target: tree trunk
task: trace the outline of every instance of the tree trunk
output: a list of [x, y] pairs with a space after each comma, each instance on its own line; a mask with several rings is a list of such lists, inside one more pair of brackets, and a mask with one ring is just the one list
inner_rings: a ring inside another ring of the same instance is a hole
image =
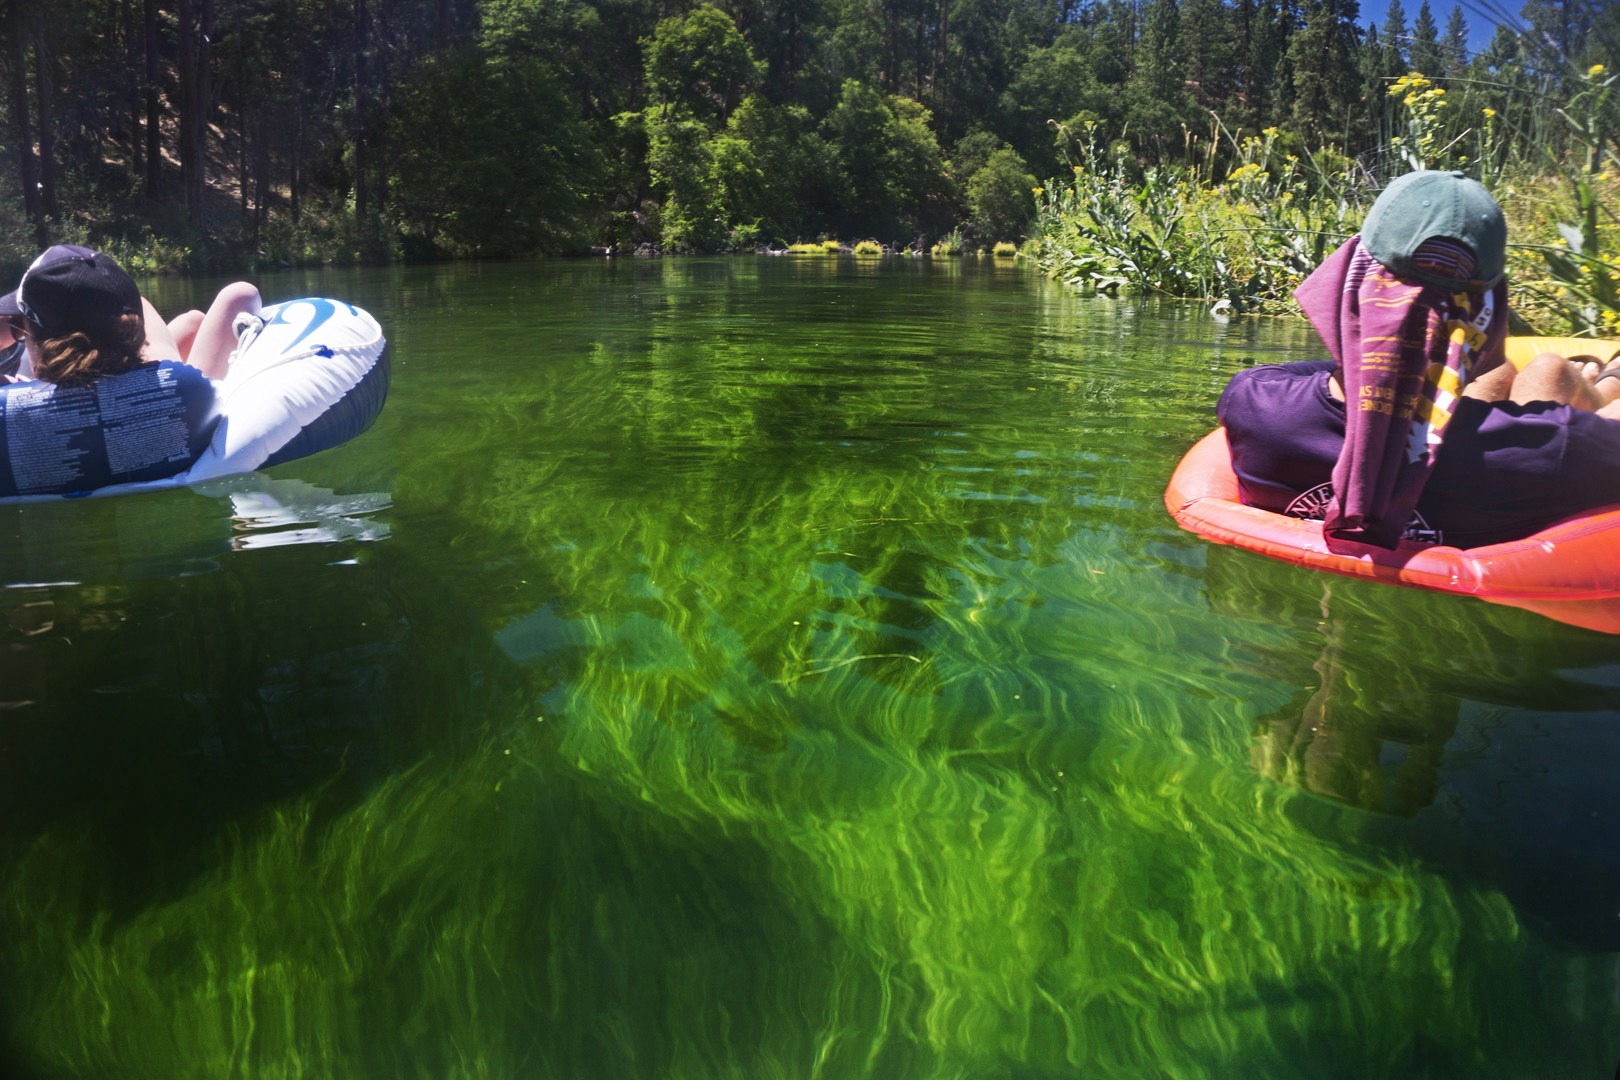
[[301, 97], [296, 108], [295, 127], [291, 150], [289, 189], [291, 218], [295, 224], [300, 220], [301, 212], [300, 192], [303, 178], [303, 144], [305, 127], [304, 120], [304, 107]]
[[195, 157], [196, 144], [191, 135], [197, 110], [193, 37], [195, 22], [195, 0], [179, 0], [177, 15], [178, 74], [177, 143], [181, 168], [181, 191], [188, 218], [194, 220], [195, 208], [192, 202], [194, 179], [199, 171], [199, 163]]
[[[391, 92], [390, 73], [386, 43], [390, 40], [387, 5], [379, 4], [378, 10], [379, 36], [384, 45], [372, 70], [377, 91], [371, 105], [378, 116], [384, 117], [388, 115]], [[390, 153], [386, 125], [379, 125], [379, 143], [373, 155], [375, 176], [372, 202], [377, 215], [385, 215], [388, 203], [390, 174], [389, 169]]]
[[43, 29], [35, 28], [34, 39], [39, 157], [40, 208], [47, 217], [55, 217], [58, 212], [56, 185], [54, 126], [54, 81], [50, 52], [47, 46]]
[[146, 166], [145, 193], [147, 200], [156, 201], [160, 198], [163, 160], [162, 151], [161, 106], [159, 79], [158, 0], [143, 0], [143, 28]]
[[212, 0], [179, 0], [178, 11], [179, 39], [178, 43], [180, 96], [178, 135], [182, 170], [182, 187], [188, 220], [194, 226], [202, 225], [205, 215], [206, 153], [210, 108], [210, 63], [213, 7]]
[[192, 93], [193, 109], [190, 137], [194, 143], [192, 155], [195, 165], [188, 194], [188, 215], [193, 224], [200, 225], [206, 216], [207, 148], [213, 108], [211, 70], [214, 0], [200, 0], [198, 29], [195, 38], [196, 56], [193, 65], [194, 89]]
[[270, 149], [271, 141], [267, 130], [268, 118], [260, 116], [255, 145], [256, 164], [254, 169], [255, 191], [252, 226], [252, 240], [255, 251], [259, 244], [263, 229], [267, 221], [271, 190], [270, 179], [272, 166]]
[[125, 46], [125, 62], [128, 79], [126, 87], [129, 130], [127, 148], [130, 177], [140, 177], [143, 171], [143, 144], [141, 126], [142, 114], [141, 59], [139, 49], [139, 36], [134, 3], [130, 0], [120, 0], [121, 23]]
[[353, 48], [354, 58], [354, 188], [356, 221], [363, 226], [368, 214], [368, 197], [367, 170], [369, 166], [366, 131], [369, 109], [366, 56], [368, 14], [366, 0], [354, 0]]
[[18, 177], [21, 188], [25, 215], [34, 226], [39, 242], [43, 243], [43, 217], [40, 207], [34, 140], [28, 89], [26, 53], [20, 15], [14, 6], [8, 15], [6, 40], [9, 66], [11, 70], [10, 101], [13, 122], [17, 135]]

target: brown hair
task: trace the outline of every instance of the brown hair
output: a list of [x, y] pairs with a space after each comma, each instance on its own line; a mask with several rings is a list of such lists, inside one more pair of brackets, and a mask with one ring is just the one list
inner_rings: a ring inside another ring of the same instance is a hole
[[[63, 386], [86, 386], [102, 376], [130, 371], [142, 363], [141, 352], [145, 342], [144, 320], [139, 314], [124, 314], [111, 326], [94, 336], [82, 331], [48, 339], [38, 338], [39, 356], [34, 373], [37, 379]], [[40, 328], [31, 323], [30, 332], [37, 335]]]

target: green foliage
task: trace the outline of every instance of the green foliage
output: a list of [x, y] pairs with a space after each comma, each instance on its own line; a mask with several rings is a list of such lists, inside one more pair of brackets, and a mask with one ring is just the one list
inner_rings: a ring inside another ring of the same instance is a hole
[[832, 201], [833, 155], [805, 106], [794, 104], [772, 105], [762, 96], [754, 93], [743, 100], [728, 122], [727, 135], [748, 147], [752, 170], [745, 175], [717, 177], [724, 186], [727, 211], [734, 220], [756, 221], [763, 235], [780, 241], [798, 234], [820, 213], [820, 208]]
[[1012, 243], [1003, 241], [995, 244], [992, 250], [992, 255], [997, 258], [1015, 258], [1018, 254], [1018, 246]]
[[977, 128], [957, 143], [951, 155], [950, 170], [953, 176], [963, 179], [969, 178], [986, 166], [992, 154], [1008, 146], [1004, 140], [992, 132]]
[[1010, 148], [1003, 148], [992, 153], [984, 165], [969, 178], [966, 191], [969, 213], [968, 224], [974, 236], [983, 242], [988, 243], [1020, 237], [1034, 209], [1032, 194], [1036, 179], [1027, 171], [1023, 158]]
[[930, 248], [930, 254], [939, 257], [950, 257], [964, 254], [965, 246], [963, 236], [959, 230], [953, 230], [942, 237]]
[[645, 54], [645, 83], [648, 97], [654, 106], [681, 110], [711, 127], [724, 122], [751, 87], [758, 81], [760, 71], [733, 17], [706, 3], [684, 14], [671, 16], [660, 21], [651, 39], [643, 43]]
[[[1328, 146], [1305, 155], [1297, 135], [1271, 128], [1256, 136], [1227, 135], [1231, 163], [1220, 182], [1198, 169], [1133, 171], [1099, 145], [1099, 124], [1082, 122], [1073, 128], [1074, 181], [1038, 189], [1033, 255], [1046, 272], [1085, 290], [1132, 288], [1140, 292], [1212, 299], [1235, 311], [1292, 310], [1291, 291], [1339, 242], [1356, 230], [1378, 188], [1360, 181], [1361, 165]], [[1610, 118], [1617, 77], [1595, 64], [1571, 82], [1572, 93], [1558, 115], [1564, 152], [1550, 138], [1528, 148], [1519, 145], [1526, 124], [1539, 122], [1522, 97], [1508, 115], [1481, 106], [1474, 128], [1457, 128], [1451, 98], [1473, 94], [1467, 86], [1452, 94], [1415, 71], [1396, 80], [1387, 90], [1404, 114], [1402, 130], [1389, 147], [1408, 167], [1471, 168], [1498, 194], [1509, 217], [1509, 277], [1519, 330], [1609, 336], [1620, 334], [1620, 150]]]
[[1210, 184], [1195, 171], [1148, 169], [1139, 180], [1096, 145], [1094, 126], [1078, 130], [1073, 182], [1039, 188], [1032, 248], [1038, 267], [1086, 291], [1128, 288], [1138, 292], [1217, 300], [1238, 311], [1287, 309], [1293, 289], [1359, 222], [1363, 207], [1345, 182], [1318, 173], [1308, 180], [1296, 155], [1279, 153], [1279, 132], [1231, 140], [1238, 163], [1221, 183]]
[[873, 239], [863, 239], [855, 244], [852, 249], [854, 255], [864, 257], [874, 257], [884, 255], [883, 245]]
[[926, 231], [943, 217], [950, 187], [939, 145], [929, 125], [929, 111], [916, 101], [896, 96], [885, 97], [869, 85], [852, 79], [844, 82], [839, 101], [822, 126], [832, 154], [848, 220], [868, 234], [889, 235]]
[[799, 255], [826, 256], [840, 254], [841, 246], [837, 240], [825, 239], [814, 242], [799, 242], [789, 245], [787, 250], [792, 254]]
[[1620, 222], [1615, 209], [1620, 202], [1620, 144], [1615, 141], [1614, 115], [1616, 76], [1599, 63], [1569, 78], [1570, 100], [1557, 112], [1564, 153], [1552, 152], [1559, 144], [1543, 131], [1527, 150], [1511, 146], [1524, 123], [1518, 108], [1504, 116], [1488, 106], [1479, 110], [1476, 129], [1448, 125], [1448, 91], [1415, 71], [1396, 81], [1389, 92], [1405, 108], [1407, 133], [1391, 140], [1412, 168], [1472, 168], [1503, 202], [1510, 221], [1510, 239], [1520, 236], [1512, 263], [1516, 314], [1522, 329], [1604, 335], [1620, 333]]
[[601, 173], [600, 156], [589, 131], [567, 110], [562, 84], [541, 60], [516, 60], [494, 67], [480, 50], [465, 47], [421, 66], [415, 79], [398, 89], [390, 138], [399, 153], [392, 202], [402, 235], [425, 252], [456, 255], [506, 255], [574, 250], [586, 242], [585, 223], [592, 190]]
[[[11, 49], [0, 61], [11, 89], [0, 178], [0, 225], [21, 254], [71, 229], [201, 269], [259, 257], [288, 261], [572, 250], [584, 244], [656, 242], [695, 251], [826, 234], [908, 242], [960, 228], [973, 244], [1017, 237], [1028, 209], [1014, 206], [1016, 160], [1029, 177], [1068, 175], [1069, 132], [1090, 124], [1118, 180], [1137, 186], [1184, 170], [1204, 190], [1243, 164], [1236, 141], [1204, 136], [1212, 109], [1236, 133], [1276, 129], [1275, 148], [1301, 159], [1307, 185], [1355, 166], [1374, 185], [1415, 161], [1461, 163], [1492, 184], [1608, 160], [1620, 128], [1620, 99], [1583, 73], [1619, 67], [1620, 6], [1534, 0], [1524, 10], [1530, 34], [1503, 31], [1471, 62], [1459, 47], [1456, 10], [1440, 31], [1427, 3], [1411, 12], [1392, 2], [1379, 29], [1359, 27], [1354, 0], [1154, 0], [1076, 5], [1027, 0], [919, 5], [787, 0], [777, 7], [654, 4], [643, 0], [214, 0], [209, 30], [197, 23], [204, 5], [71, 5], [58, 12], [34, 0], [13, 6]], [[1420, 102], [1390, 84], [1415, 69], [1429, 81]], [[148, 29], [157, 45], [152, 100], [141, 64]], [[183, 59], [207, 64], [206, 78], [182, 87]], [[188, 103], [210, 100], [206, 117]]]

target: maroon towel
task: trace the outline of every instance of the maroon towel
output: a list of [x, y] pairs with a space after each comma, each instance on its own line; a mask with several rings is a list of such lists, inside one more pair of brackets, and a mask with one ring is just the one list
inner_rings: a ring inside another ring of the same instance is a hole
[[[1293, 294], [1342, 370], [1346, 399], [1346, 438], [1333, 474], [1334, 495], [1323, 525], [1330, 548], [1347, 541], [1393, 549], [1401, 538], [1432, 468], [1456, 399], [1484, 355], [1500, 355], [1506, 332], [1506, 282], [1479, 292], [1456, 292], [1396, 275], [1382, 266], [1362, 247], [1358, 236], [1343, 244]], [[1472, 274], [1472, 256], [1466, 247], [1432, 240], [1419, 252], [1438, 263], [1466, 263], [1465, 279]]]

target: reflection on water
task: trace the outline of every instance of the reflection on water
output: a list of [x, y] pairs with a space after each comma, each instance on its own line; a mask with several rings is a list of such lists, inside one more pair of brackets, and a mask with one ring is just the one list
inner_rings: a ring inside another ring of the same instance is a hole
[[1380, 842], [1416, 852], [1462, 879], [1488, 881], [1503, 889], [1530, 921], [1562, 940], [1596, 951], [1620, 951], [1620, 801], [1610, 780], [1620, 763], [1620, 727], [1614, 723], [1617, 697], [1611, 640], [1595, 634], [1537, 635], [1535, 617], [1506, 609], [1435, 598], [1413, 634], [1413, 609], [1400, 591], [1319, 575], [1277, 579], [1251, 555], [1227, 550], [1210, 554], [1212, 598], [1231, 610], [1276, 612], [1319, 643], [1315, 657], [1293, 646], [1261, 648], [1250, 661], [1287, 677], [1299, 688], [1291, 698], [1257, 719], [1254, 759], [1261, 773], [1317, 795], [1406, 822], [1373, 819], [1362, 827]]
[[110, 583], [132, 578], [178, 577], [215, 571], [225, 553], [292, 544], [332, 544], [350, 541], [370, 542], [387, 538], [391, 527], [381, 513], [391, 506], [390, 495], [380, 492], [342, 494], [295, 479], [256, 474], [211, 482], [188, 490], [101, 499], [67, 500], [0, 506], [0, 540], [9, 556], [0, 567], [0, 587], [27, 588], [55, 584]]
[[295, 544], [334, 543], [345, 541], [377, 541], [389, 537], [389, 523], [375, 516], [392, 504], [387, 493], [376, 492], [342, 495], [295, 480], [273, 480], [259, 475], [222, 482], [203, 489], [206, 494], [228, 497], [232, 510], [233, 530], [231, 545], [235, 551]]
[[227, 491], [172, 493], [14, 522], [26, 582], [0, 596], [0, 1073], [24, 1076], [875, 1077], [1607, 1075], [1620, 1053], [1615, 957], [1599, 909], [1612, 900], [1613, 640], [1499, 607], [1319, 576], [1196, 541], [1164, 515], [1161, 486], [1237, 366], [1306, 354], [1304, 327], [1072, 296], [986, 262], [737, 260], [441, 267], [291, 280], [286, 291], [345, 295], [380, 315], [397, 352], [390, 408], [365, 438]]

